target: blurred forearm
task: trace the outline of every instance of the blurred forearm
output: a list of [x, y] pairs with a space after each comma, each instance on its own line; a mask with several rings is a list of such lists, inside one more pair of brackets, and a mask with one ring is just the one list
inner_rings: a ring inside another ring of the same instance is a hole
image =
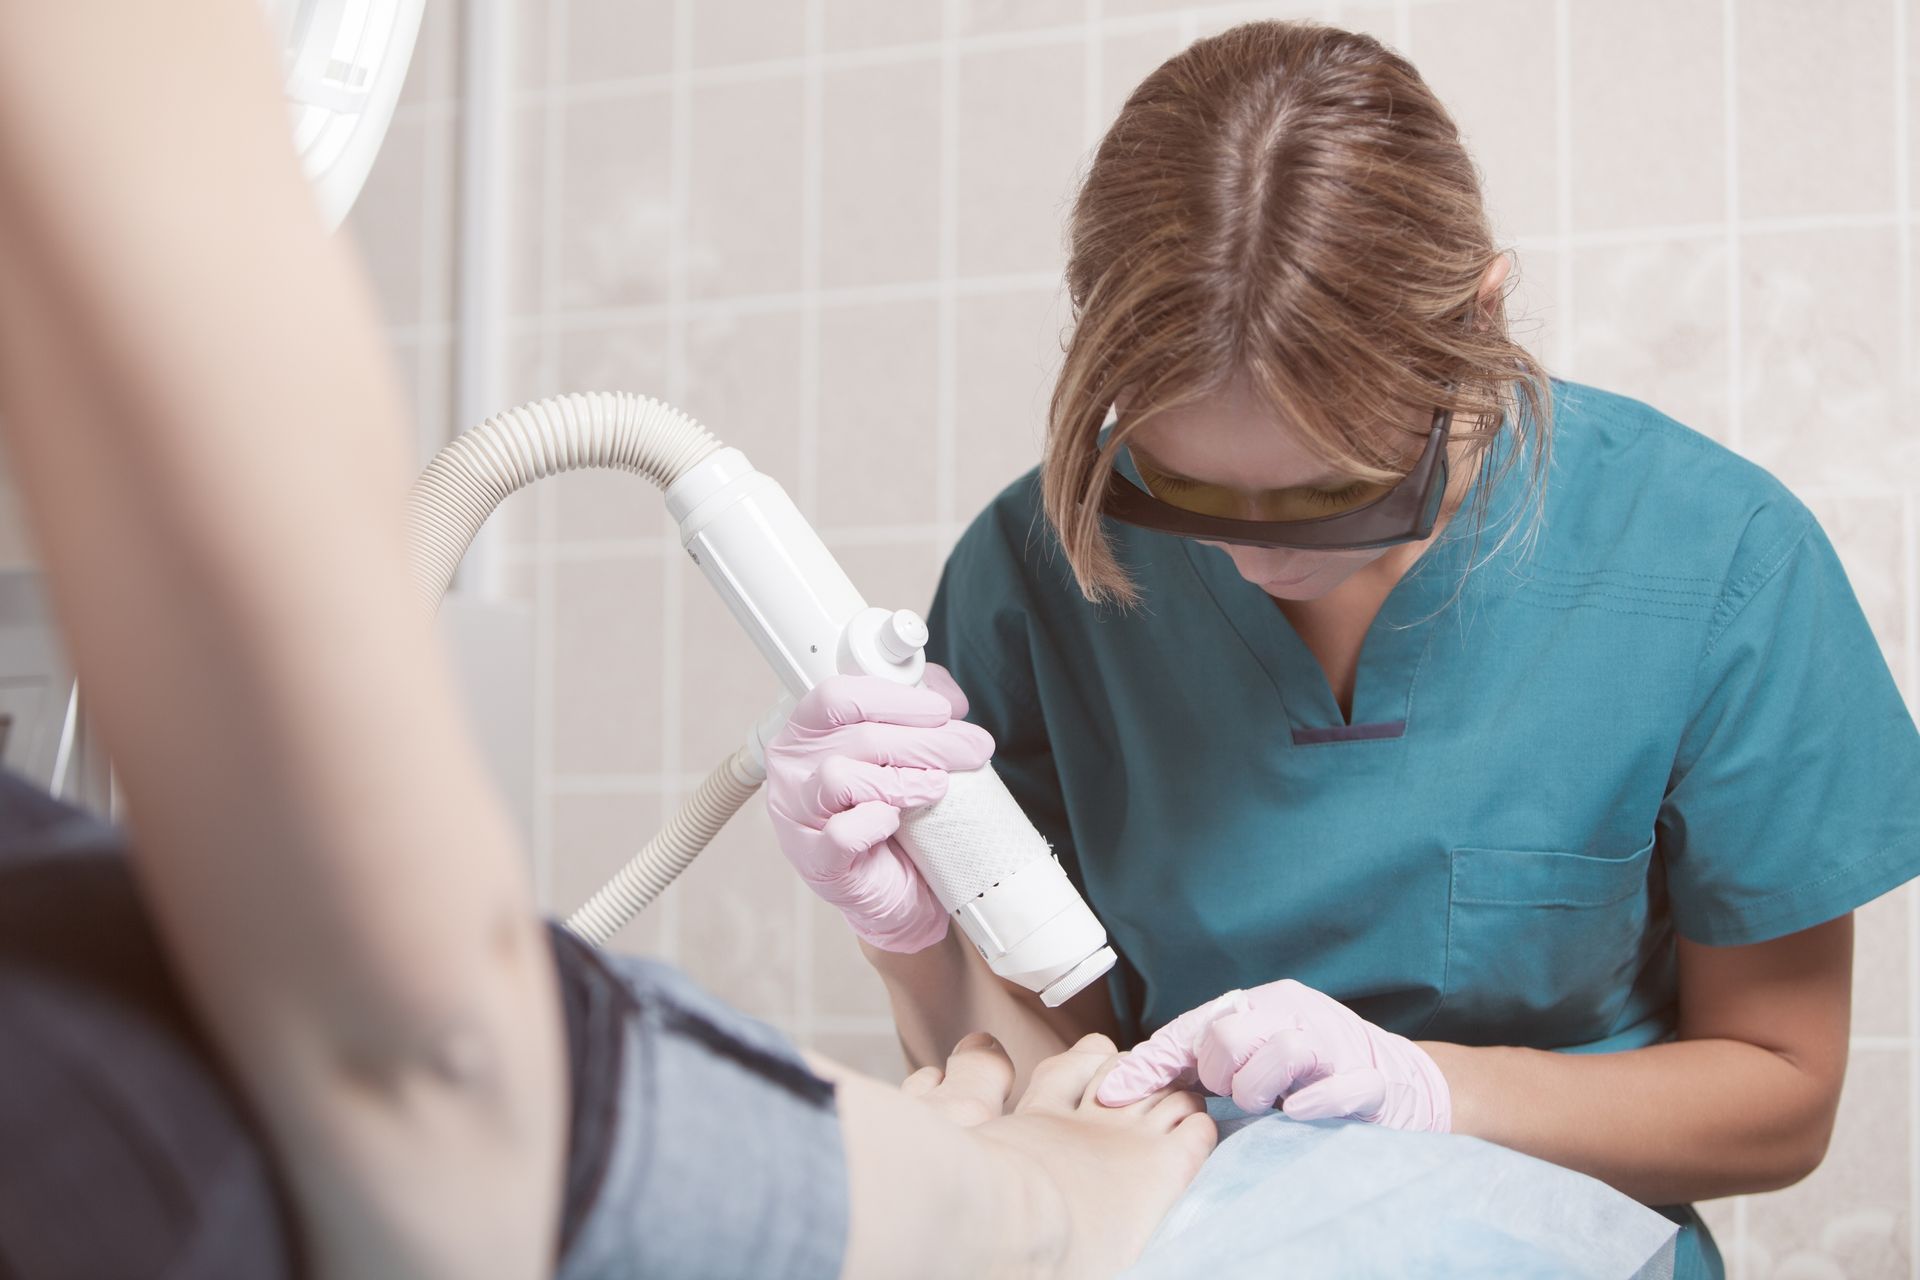
[[323, 1274], [536, 1275], [546, 1264], [559, 1177], [562, 1094], [558, 1015], [549, 964], [506, 821], [467, 737], [429, 626], [407, 595], [402, 524], [404, 414], [375, 334], [369, 296], [343, 247], [325, 238], [285, 137], [286, 118], [255, 3], [227, 0], [178, 5], [0, 0], [0, 423], [68, 643], [131, 804], [141, 880], [189, 989], [269, 1122]]
[[995, 974], [955, 925], [940, 943], [914, 954], [887, 952], [862, 943], [862, 951], [886, 984], [901, 1044], [912, 1068], [941, 1064], [963, 1036], [982, 1030], [996, 1037], [1016, 1067], [1013, 1096], [1020, 1096], [1032, 1067], [1044, 1058], [1063, 1052], [1082, 1036], [1095, 1031], [1114, 1037], [1117, 1030], [1107, 999], [1106, 983], [1096, 983], [1058, 1009], [1048, 1010], [1035, 996], [1018, 990]]

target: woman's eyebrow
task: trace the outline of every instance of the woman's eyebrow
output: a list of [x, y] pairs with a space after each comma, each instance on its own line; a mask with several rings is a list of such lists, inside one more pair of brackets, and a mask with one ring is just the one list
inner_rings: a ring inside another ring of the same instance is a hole
[[[1178, 482], [1213, 487], [1223, 487], [1212, 481], [1201, 480], [1181, 473], [1164, 465], [1138, 446], [1129, 444], [1128, 448], [1137, 460], [1162, 478]], [[1332, 472], [1321, 472], [1312, 477], [1285, 487], [1285, 489], [1330, 488], [1352, 483], [1352, 477]]]

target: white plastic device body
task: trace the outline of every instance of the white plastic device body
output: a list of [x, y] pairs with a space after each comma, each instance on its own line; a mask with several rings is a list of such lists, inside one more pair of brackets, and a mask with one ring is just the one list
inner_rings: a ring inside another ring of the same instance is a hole
[[[812, 527], [775, 479], [757, 471], [739, 450], [725, 447], [700, 463], [666, 489], [666, 502], [684, 547], [795, 699], [834, 673], [872, 675], [916, 685], [924, 675], [926, 626], [913, 612], [869, 607]], [[943, 801], [905, 814], [897, 840], [995, 973], [1039, 993], [1046, 1004], [1055, 1007], [1106, 973], [1116, 961], [1105, 932], [1044, 841], [990, 767], [952, 777]]]
[[285, 81], [294, 145], [329, 229], [339, 227], [364, 184], [391, 123], [419, 31], [425, 0], [263, 0], [263, 6], [283, 55]]

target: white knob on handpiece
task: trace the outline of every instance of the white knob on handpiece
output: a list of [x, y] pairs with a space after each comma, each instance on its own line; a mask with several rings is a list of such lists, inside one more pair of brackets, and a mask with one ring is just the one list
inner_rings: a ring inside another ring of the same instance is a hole
[[903, 609], [894, 612], [880, 630], [878, 640], [881, 649], [895, 662], [906, 662], [924, 647], [931, 635], [926, 624], [914, 611]]

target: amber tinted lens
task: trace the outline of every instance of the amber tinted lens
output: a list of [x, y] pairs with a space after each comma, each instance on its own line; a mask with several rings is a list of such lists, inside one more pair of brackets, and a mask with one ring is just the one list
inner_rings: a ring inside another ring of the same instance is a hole
[[1135, 463], [1148, 493], [1165, 503], [1193, 513], [1214, 517], [1269, 522], [1286, 522], [1314, 519], [1340, 514], [1369, 504], [1390, 490], [1389, 485], [1360, 482], [1327, 489], [1303, 488], [1267, 491], [1250, 495], [1221, 487], [1158, 475], [1135, 455]]

